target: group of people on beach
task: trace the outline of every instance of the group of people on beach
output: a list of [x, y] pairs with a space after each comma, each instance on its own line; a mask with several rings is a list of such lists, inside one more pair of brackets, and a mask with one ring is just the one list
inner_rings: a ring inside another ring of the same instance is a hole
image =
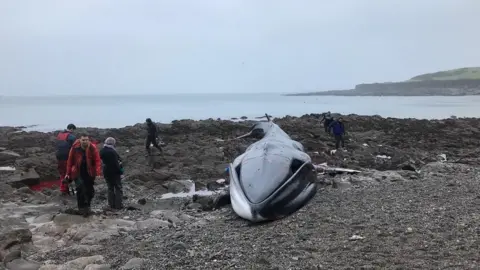
[[[63, 195], [76, 195], [78, 209], [84, 216], [88, 216], [91, 212], [91, 203], [95, 193], [94, 184], [95, 178], [102, 174], [107, 184], [108, 190], [108, 209], [113, 210], [122, 209], [123, 190], [121, 181], [123, 177], [124, 171], [121, 158], [115, 148], [116, 142], [115, 138], [111, 137], [106, 138], [104, 142], [103, 148], [99, 151], [96, 145], [90, 141], [88, 134], [82, 133], [77, 137], [73, 133], [76, 129], [75, 124], [69, 124], [66, 129], [58, 134], [56, 138], [57, 144], [56, 155], [58, 171], [60, 178], [60, 190]], [[158, 144], [158, 131], [157, 127], [150, 118], [146, 118], [146, 124], [147, 134], [145, 142], [146, 156], [151, 155], [150, 145], [152, 145], [162, 152], [161, 148]], [[73, 183], [75, 188], [70, 187]]]
[[323, 121], [323, 125], [326, 133], [333, 134], [333, 135], [335, 139], [335, 145], [336, 149], [339, 149], [340, 147], [344, 148], [344, 142], [345, 128], [344, 124], [343, 119], [342, 117], [338, 117], [337, 119], [333, 118], [329, 110], [327, 113], [323, 113], [322, 116], [323, 116], [319, 123], [322, 123]]
[[[123, 196], [122, 181], [124, 170], [122, 164], [122, 160], [115, 148], [116, 142], [115, 138], [111, 137], [106, 138], [104, 142], [103, 148], [99, 151], [94, 143], [90, 141], [88, 134], [83, 133], [76, 137], [73, 133], [76, 129], [75, 124], [69, 124], [66, 129], [57, 135], [57, 149], [56, 154], [58, 170], [60, 177], [60, 190], [63, 195], [71, 195], [76, 194], [78, 209], [83, 215], [88, 216], [91, 212], [91, 202], [95, 194], [94, 183], [96, 177], [102, 174], [107, 184], [108, 192], [108, 208], [114, 210], [123, 208], [122, 200]], [[321, 121], [326, 132], [334, 136], [336, 149], [344, 146], [345, 127], [341, 117], [334, 119], [329, 112], [323, 114]], [[145, 120], [147, 133], [145, 141], [146, 156], [151, 156], [151, 144], [162, 153], [162, 149], [158, 143], [158, 129], [154, 122], [149, 118]], [[70, 188], [73, 182], [75, 188]]]

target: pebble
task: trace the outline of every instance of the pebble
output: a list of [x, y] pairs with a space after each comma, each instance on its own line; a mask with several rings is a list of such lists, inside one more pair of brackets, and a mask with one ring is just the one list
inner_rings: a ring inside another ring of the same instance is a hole
[[353, 235], [353, 236], [348, 239], [352, 241], [361, 240], [365, 239], [366, 238], [358, 235]]

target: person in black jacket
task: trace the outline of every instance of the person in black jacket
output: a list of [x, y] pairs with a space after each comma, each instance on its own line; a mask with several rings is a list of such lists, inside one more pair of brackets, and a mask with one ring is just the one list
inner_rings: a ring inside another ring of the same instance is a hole
[[123, 193], [121, 180], [123, 173], [123, 168], [120, 157], [115, 149], [116, 139], [110, 137], [105, 140], [104, 145], [100, 153], [100, 157], [103, 163], [103, 173], [108, 189], [108, 204], [110, 208], [115, 209], [119, 209], [123, 208], [122, 201]]
[[63, 180], [66, 174], [67, 168], [67, 162], [70, 150], [73, 144], [77, 140], [73, 133], [76, 128], [75, 124], [68, 124], [67, 129], [62, 132], [59, 132], [56, 138], [56, 151], [57, 167], [60, 178], [60, 190], [64, 196], [70, 192], [67, 184], [65, 184]]
[[146, 119], [147, 129], [147, 137], [145, 143], [146, 150], [147, 152], [147, 156], [151, 155], [151, 151], [150, 146], [151, 144], [161, 152], [162, 152], [162, 150], [157, 141], [158, 132], [157, 127], [152, 121], [150, 118], [148, 118]]
[[322, 115], [323, 117], [320, 121], [321, 124], [323, 122], [325, 132], [329, 133], [330, 132], [329, 127], [330, 125], [333, 121], [333, 119], [329, 110], [327, 113], [323, 113]]

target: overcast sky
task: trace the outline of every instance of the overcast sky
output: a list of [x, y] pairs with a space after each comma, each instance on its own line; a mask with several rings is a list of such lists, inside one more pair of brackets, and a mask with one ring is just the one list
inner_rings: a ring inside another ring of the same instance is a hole
[[0, 95], [98, 94], [175, 93], [296, 92], [353, 88], [357, 83], [405, 80], [420, 73], [467, 66], [480, 66], [480, 35], [478, 29], [480, 22], [480, 0], [407, 0], [397, 1], [375, 0], [185, 0], [70, 0], [0, 0]]

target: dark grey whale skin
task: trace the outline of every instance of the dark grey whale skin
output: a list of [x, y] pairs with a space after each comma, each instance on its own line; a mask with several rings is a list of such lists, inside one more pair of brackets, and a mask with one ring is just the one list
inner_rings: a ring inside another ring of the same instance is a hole
[[252, 137], [261, 138], [256, 142], [250, 145], [243, 154], [237, 157], [229, 166], [230, 186], [230, 197], [233, 209], [237, 215], [252, 222], [271, 221], [285, 217], [297, 211], [309, 202], [315, 195], [317, 190], [316, 183], [316, 172], [309, 156], [305, 152], [302, 144], [293, 140], [277, 125], [271, 121], [255, 123], [250, 132], [237, 138]]

